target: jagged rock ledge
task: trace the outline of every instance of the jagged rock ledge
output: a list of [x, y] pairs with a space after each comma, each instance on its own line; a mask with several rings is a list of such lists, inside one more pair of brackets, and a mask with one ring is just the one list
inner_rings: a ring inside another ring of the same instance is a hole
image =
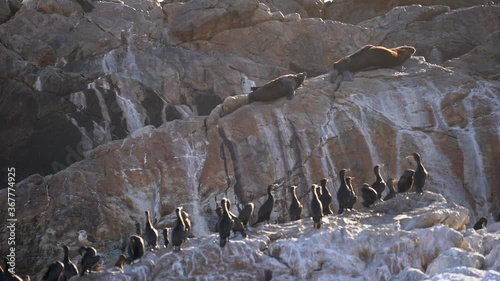
[[348, 211], [341, 215], [333, 215], [323, 218], [322, 228], [314, 231], [311, 218], [304, 218], [298, 221], [280, 224], [262, 225], [249, 229], [249, 238], [243, 239], [239, 235], [228, 243], [225, 248], [219, 248], [217, 234], [190, 239], [180, 253], [173, 253], [170, 248], [148, 253], [139, 263], [125, 266], [124, 273], [93, 273], [91, 277], [75, 278], [75, 280], [154, 280], [263, 280], [267, 271], [272, 271], [273, 280], [324, 280], [334, 274], [338, 280], [405, 280], [410, 274], [416, 281], [452, 273], [478, 281], [485, 276], [500, 278], [498, 256], [500, 249], [500, 234], [493, 229], [500, 227], [498, 223], [489, 227], [493, 232], [486, 230], [465, 230], [470, 215], [467, 209], [448, 201], [441, 195], [428, 191], [420, 195], [415, 193], [401, 194], [386, 202], [379, 202], [371, 209]]

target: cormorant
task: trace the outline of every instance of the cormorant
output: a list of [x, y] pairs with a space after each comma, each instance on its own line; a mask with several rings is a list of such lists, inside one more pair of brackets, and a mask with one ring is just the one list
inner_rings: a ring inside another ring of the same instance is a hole
[[427, 172], [421, 161], [421, 156], [417, 153], [412, 153], [411, 155], [407, 156], [407, 158], [412, 157], [416, 161], [417, 165], [413, 178], [413, 185], [414, 183], [416, 193], [422, 193], [424, 188], [428, 173]]
[[273, 190], [274, 185], [269, 185], [267, 188], [268, 198], [261, 206], [259, 209], [258, 213], [258, 217], [257, 221], [252, 225], [265, 221], [267, 221], [268, 224], [270, 220], [270, 218], [274, 204], [274, 199], [271, 191]]
[[291, 193], [292, 201], [289, 208], [289, 213], [291, 221], [294, 221], [300, 219], [300, 217], [303, 207], [296, 195], [296, 190], [297, 186], [291, 186], [290, 191], [291, 189]]
[[146, 217], [146, 222], [144, 232], [144, 236], [143, 234], [144, 239], [148, 246], [155, 248], [159, 247], [158, 246], [158, 231], [154, 227], [151, 221], [150, 213], [149, 211], [145, 211]]
[[76, 265], [69, 259], [69, 248], [66, 244], [62, 246], [64, 253], [63, 263], [64, 267], [63, 275], [64, 277], [61, 281], [69, 280], [72, 276], [78, 276], [79, 272]]
[[80, 262], [81, 271], [80, 272], [80, 276], [84, 276], [85, 272], [87, 272], [91, 273], [91, 270], [93, 266], [99, 262], [101, 258], [97, 253], [96, 249], [92, 247], [81, 246], [78, 251], [81, 256], [82, 254], [82, 258]]
[[383, 200], [385, 201], [390, 199], [396, 196], [396, 191], [394, 185], [396, 180], [395, 179], [391, 177], [392, 178], [389, 178], [386, 184], [387, 188], [388, 188], [389, 192], [385, 197]]
[[175, 252], [179, 252], [181, 246], [186, 239], [187, 235], [187, 229], [185, 223], [183, 219], [182, 211], [182, 207], [177, 207], [176, 209], [176, 213], [177, 219], [176, 224], [172, 230], [171, 233], [171, 242], [173, 247], [173, 251]]
[[325, 178], [324, 178], [320, 181], [321, 189], [321, 195], [319, 198], [322, 204], [323, 208], [323, 215], [327, 216], [325, 215], [333, 214], [332, 209], [331, 211], [330, 205], [332, 201], [332, 197], [330, 192], [329, 191], [326, 186], [326, 184], [328, 180]]
[[220, 240], [220, 244], [219, 242], [220, 247], [224, 247], [229, 239], [231, 231], [232, 230], [234, 225], [234, 221], [229, 212], [228, 207], [227, 200], [228, 199], [224, 198], [221, 201], [221, 205], [223, 209], [223, 213], [220, 218], [218, 224], [218, 229]]
[[361, 193], [363, 200], [363, 206], [368, 207], [374, 203], [378, 198], [378, 195], [376, 191], [366, 183], [364, 183], [362, 188], [361, 189]]
[[320, 187], [314, 184], [311, 187], [312, 194], [312, 198], [310, 206], [310, 210], [314, 223], [314, 228], [318, 230], [321, 226], [321, 220], [323, 216], [323, 209], [322, 204], [319, 198], [318, 193]]
[[411, 188], [413, 183], [413, 179], [414, 173], [415, 171], [411, 169], [406, 169], [408, 170], [405, 170], [399, 179], [398, 183], [397, 184], [397, 191], [398, 193], [402, 193], [407, 192]]
[[382, 194], [386, 187], [386, 184], [380, 173], [380, 167], [384, 166], [382, 165], [384, 164], [378, 164], [374, 166], [373, 171], [376, 177], [376, 181], [373, 183], [371, 187], [377, 192], [377, 195], [378, 199], [381, 199]]

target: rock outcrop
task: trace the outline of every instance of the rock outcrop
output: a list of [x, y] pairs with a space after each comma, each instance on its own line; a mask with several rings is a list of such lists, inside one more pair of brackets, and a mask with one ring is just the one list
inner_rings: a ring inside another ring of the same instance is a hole
[[[254, 202], [258, 208], [265, 198], [267, 184], [278, 184], [272, 222], [287, 223], [288, 185], [298, 185], [297, 195], [307, 209], [309, 186], [324, 177], [331, 179], [328, 187], [333, 194], [339, 186], [338, 169], [349, 168], [358, 194], [363, 182], [373, 181], [372, 166], [384, 162], [383, 178], [396, 177], [415, 165], [404, 158], [412, 152], [419, 152], [429, 173], [426, 189], [443, 195], [448, 201], [462, 206], [437, 205], [430, 216], [395, 204], [391, 209], [423, 218], [416, 223], [401, 216], [394, 231], [408, 231], [417, 236], [429, 232], [445, 232], [459, 241], [439, 250], [440, 257], [430, 249], [425, 260], [404, 264], [419, 271], [402, 271], [402, 264], [377, 272], [368, 248], [363, 263], [379, 278], [448, 274], [442, 270], [459, 265], [454, 260], [466, 251], [466, 267], [487, 264], [489, 269], [498, 270], [497, 249], [475, 245], [472, 251], [461, 243], [465, 235], [475, 242], [474, 233], [464, 233], [466, 207], [472, 222], [483, 215], [493, 222], [500, 209], [500, 180], [499, 83], [500, 6], [491, 4], [457, 9], [454, 5], [394, 7], [354, 25], [317, 18], [319, 1], [297, 1], [304, 10], [280, 11], [279, 0], [269, 7], [266, 1], [169, 1], [165, 4], [152, 1], [94, 2], [94, 11], [85, 14], [75, 1], [38, 0], [20, 3], [0, 26], [0, 126], [0, 166], [16, 166], [16, 202], [18, 271], [35, 274], [60, 254], [57, 243], [78, 247], [77, 231], [83, 229], [98, 240], [92, 245], [111, 258], [122, 249], [124, 240], [134, 232], [134, 223], [143, 223], [143, 212], [149, 209], [157, 227], [172, 227], [175, 207], [181, 205], [193, 216], [193, 234], [214, 260], [219, 250], [208, 242], [216, 238], [209, 232], [215, 220], [214, 196], [236, 196], [240, 202]], [[403, 69], [380, 69], [355, 73], [353, 82], [343, 81], [336, 90], [327, 74], [333, 62], [367, 44], [416, 45], [418, 54], [403, 65]], [[320, 269], [334, 266], [322, 260], [287, 260], [279, 253], [294, 250], [284, 240], [273, 245], [274, 253], [264, 257], [259, 251], [245, 257], [257, 263], [235, 259], [235, 278], [271, 259], [279, 275], [319, 279]], [[247, 103], [245, 94], [279, 75], [307, 70], [308, 78], [292, 100]], [[230, 256], [265, 247], [278, 237], [261, 233], [247, 243], [239, 241], [230, 247]], [[179, 271], [175, 276], [195, 274], [172, 255], [153, 257], [154, 263]], [[350, 235], [336, 232], [344, 217], [332, 217], [328, 228], [311, 236]], [[163, 277], [161, 268], [145, 261], [144, 270]], [[394, 219], [395, 214], [376, 206], [374, 211]], [[427, 251], [417, 247], [408, 250], [411, 257]], [[2, 226], [0, 236], [5, 241], [9, 232]], [[360, 246], [369, 242], [368, 236], [362, 236]], [[0, 212], [0, 221], [6, 221], [7, 212]], [[445, 220], [450, 228], [435, 226]], [[8, 190], [2, 188], [0, 197], [6, 198]], [[304, 226], [293, 224], [292, 233]], [[360, 214], [362, 221], [374, 215]], [[447, 209], [460, 209], [457, 216]], [[291, 272], [288, 263], [299, 267]], [[276, 226], [276, 232], [289, 231]], [[363, 209], [359, 201], [355, 209]]]
[[[483, 230], [477, 232], [473, 230], [464, 231], [468, 220], [468, 210], [446, 200], [440, 195], [426, 191], [422, 196], [414, 193], [405, 195], [399, 194], [392, 200], [377, 204], [373, 210], [347, 211], [340, 216], [329, 216], [324, 218], [321, 230], [313, 230], [313, 220], [309, 218], [277, 225], [264, 225], [249, 229], [249, 238], [232, 237], [224, 249], [219, 247], [217, 233], [198, 238], [190, 239], [179, 253], [175, 253], [169, 248], [162, 248], [154, 252], [149, 252], [137, 263], [125, 266], [123, 273], [115, 271], [94, 274], [74, 280], [129, 280], [145, 280], [215, 279], [228, 280], [263, 280], [271, 273], [274, 280], [316, 280], [335, 275], [337, 280], [349, 280], [354, 278], [362, 280], [408, 280], [408, 275], [420, 277], [410, 280], [418, 280], [450, 273], [472, 280], [485, 276], [500, 276], [494, 267], [484, 263], [485, 256], [495, 255], [500, 236]], [[427, 226], [421, 227], [421, 220], [428, 222]], [[405, 210], [400, 209], [404, 204]]]

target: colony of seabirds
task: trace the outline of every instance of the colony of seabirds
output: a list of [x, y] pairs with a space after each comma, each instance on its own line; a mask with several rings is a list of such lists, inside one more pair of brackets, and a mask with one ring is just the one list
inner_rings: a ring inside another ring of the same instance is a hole
[[[368, 208], [377, 201], [384, 201], [389, 200], [395, 196], [396, 192], [401, 193], [407, 192], [413, 187], [417, 193], [422, 193], [425, 185], [428, 174], [421, 161], [419, 153], [413, 153], [406, 158], [411, 157], [416, 161], [417, 166], [415, 170], [409, 169], [404, 172], [395, 186], [396, 180], [390, 177], [386, 183], [380, 173], [380, 168], [384, 165], [375, 165], [374, 170], [376, 181], [371, 185], [364, 183], [361, 191], [362, 205]], [[101, 258], [97, 253], [96, 249], [90, 246], [81, 246], [78, 251], [81, 256], [79, 268], [69, 259], [69, 246], [62, 245], [64, 256], [62, 261], [56, 261], [49, 265], [41, 281], [65, 281], [76, 275], [84, 276], [85, 272], [91, 273], [92, 268], [99, 265]], [[224, 247], [229, 241], [231, 230], [235, 235], [238, 231], [243, 237], [247, 237], [245, 230], [254, 212], [254, 203], [246, 203], [242, 208], [237, 203], [238, 216], [231, 212], [231, 203], [229, 199], [222, 198], [219, 205], [216, 199], [216, 213], [219, 217], [215, 228], [219, 235], [219, 246]], [[152, 224], [149, 211], [145, 211], [146, 222], [142, 236], [138, 225], [138, 234], [130, 236], [125, 251], [127, 255], [121, 254], [115, 264], [115, 268], [122, 271], [125, 264], [131, 264], [139, 260], [145, 253], [147, 246], [154, 250], [159, 248], [159, 236], [158, 231]], [[322, 217], [334, 214], [330, 206], [332, 202], [332, 196], [326, 186], [328, 179], [322, 179], [319, 185], [313, 184], [311, 187], [312, 199], [310, 203], [310, 215], [314, 222], [313, 227], [318, 230], [321, 226]], [[191, 221], [187, 212], [181, 206], [175, 209], [177, 219], [175, 225], [172, 229], [169, 237], [167, 228], [162, 229], [165, 248], [171, 243], [173, 252], [181, 252], [181, 247], [186, 241], [191, 230]], [[358, 198], [351, 184], [352, 177], [346, 175], [348, 169], [339, 170], [340, 186], [336, 194], [339, 207], [338, 214], [342, 214], [346, 209], [351, 211]], [[257, 219], [254, 225], [265, 221], [269, 222], [274, 203], [272, 192], [276, 185], [269, 185], [267, 188], [268, 198], [260, 207], [257, 213]], [[289, 206], [289, 214], [291, 222], [300, 219], [303, 207], [296, 195], [296, 186], [291, 186], [290, 190], [292, 201]], [[9, 271], [8, 260], [4, 257], [0, 270], [0, 281], [9, 280], [24, 280]], [[487, 221], [483, 216], [474, 226], [476, 230], [486, 227]], [[389, 192], [382, 200], [382, 194], [387, 187]], [[30, 280], [28, 275], [25, 280]]]

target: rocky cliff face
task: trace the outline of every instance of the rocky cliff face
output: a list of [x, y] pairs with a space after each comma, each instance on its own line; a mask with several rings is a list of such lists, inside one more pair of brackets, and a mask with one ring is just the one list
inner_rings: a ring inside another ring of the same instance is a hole
[[[8, 2], [9, 10], [0, 26], [0, 117], [2, 121], [0, 157], [2, 167], [16, 166], [18, 180], [25, 178], [17, 187], [18, 248], [19, 272], [36, 273], [58, 254], [57, 242], [77, 246], [76, 231], [84, 229], [98, 239], [94, 246], [107, 252], [122, 248], [122, 241], [135, 231], [134, 222], [144, 222], [143, 211], [150, 210], [157, 226], [172, 226], [174, 207], [181, 205], [193, 216], [195, 237], [208, 237], [213, 226], [214, 197], [224, 195], [259, 206], [265, 199], [265, 187], [272, 182], [278, 184], [273, 222], [286, 222], [289, 197], [286, 187], [295, 184], [300, 198], [307, 207], [309, 186], [324, 177], [331, 179], [328, 187], [334, 193], [338, 187], [338, 170], [350, 167], [356, 189], [376, 179], [371, 170], [376, 163], [385, 163], [381, 175], [397, 177], [406, 169], [415, 166], [404, 157], [415, 151], [419, 152], [430, 175], [427, 188], [470, 210], [470, 222], [485, 215], [491, 222], [498, 212], [500, 199], [499, 130], [500, 8], [496, 3], [461, 8], [438, 1], [422, 6], [399, 6], [361, 20], [355, 25], [317, 18], [327, 12], [328, 6], [320, 1], [297, 1], [290, 12], [277, 1], [226, 1], [156, 2], [152, 1], [94, 2], [94, 11], [85, 14], [76, 1], [40, 0], [20, 3]], [[326, 75], [334, 61], [366, 44], [382, 44], [386, 46], [414, 45], [418, 52], [400, 69], [382, 69], [355, 73], [353, 82], [342, 82], [337, 90]], [[309, 76], [292, 100], [248, 104], [245, 96], [253, 85], [261, 85], [277, 76], [305, 70]], [[286, 273], [312, 279], [309, 273]], [[2, 228], [0, 233], [4, 238], [9, 234]]]

